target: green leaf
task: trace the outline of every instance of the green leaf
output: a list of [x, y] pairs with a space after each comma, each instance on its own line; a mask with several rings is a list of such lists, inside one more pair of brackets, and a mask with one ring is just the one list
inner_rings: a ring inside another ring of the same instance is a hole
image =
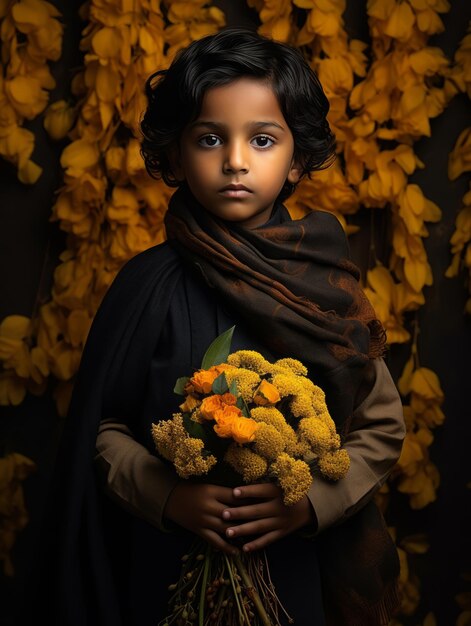
[[181, 377], [177, 379], [177, 380], [174, 387], [174, 393], [181, 395], [185, 395], [184, 390], [184, 388], [187, 383], [190, 379], [189, 377]]
[[230, 393], [237, 397], [238, 393], [238, 389], [237, 382], [235, 379], [233, 379], [230, 385], [229, 390]]
[[201, 364], [201, 369], [207, 370], [214, 365], [218, 365], [225, 362], [230, 352], [232, 338], [235, 327], [235, 325], [217, 337], [210, 345], [206, 351]]
[[246, 403], [242, 396], [238, 396], [240, 397], [237, 397], [236, 405], [242, 412], [245, 417], [250, 417], [250, 413], [249, 411]]
[[191, 419], [190, 415], [187, 413], [183, 413], [183, 422], [185, 429], [191, 437], [203, 440], [205, 443], [207, 436], [207, 432], [203, 425]]
[[226, 378], [224, 372], [223, 372], [215, 379], [212, 385], [212, 389], [213, 393], [218, 394], [222, 394], [226, 393], [229, 389]]

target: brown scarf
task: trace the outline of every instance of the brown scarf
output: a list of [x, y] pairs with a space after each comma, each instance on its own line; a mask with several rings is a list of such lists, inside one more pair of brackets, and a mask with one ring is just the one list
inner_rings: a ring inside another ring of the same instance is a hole
[[243, 228], [235, 222], [225, 222], [205, 210], [196, 200], [187, 187], [183, 186], [172, 197], [165, 220], [167, 235], [170, 242], [189, 263], [199, 268], [208, 284], [214, 288], [222, 303], [246, 322], [260, 340], [274, 353], [299, 359], [308, 366], [315, 380], [320, 378], [331, 392], [331, 413], [340, 428], [351, 415], [355, 395], [368, 359], [380, 356], [384, 352], [385, 334], [358, 282], [359, 271], [349, 259], [348, 243], [338, 219], [326, 212], [316, 211], [299, 220], [291, 220], [289, 213], [281, 203], [277, 203], [267, 225], [253, 229]]
[[[199, 204], [186, 186], [181, 186], [171, 199], [165, 222], [169, 242], [192, 267], [199, 270], [225, 306], [243, 319], [257, 337], [275, 354], [297, 358], [306, 364], [314, 381], [325, 389], [330, 413], [345, 436], [348, 431], [355, 398], [367, 359], [382, 356], [385, 345], [385, 332], [358, 283], [359, 271], [349, 259], [348, 244], [342, 228], [337, 219], [329, 213], [316, 211], [299, 220], [292, 220], [282, 203], [276, 203], [270, 220], [263, 226], [250, 230], [232, 222], [226, 222], [209, 213]], [[398, 605], [397, 582], [399, 571], [397, 551], [389, 535], [382, 516], [373, 501], [341, 524], [324, 531], [319, 537], [319, 555], [327, 626], [385, 626]]]

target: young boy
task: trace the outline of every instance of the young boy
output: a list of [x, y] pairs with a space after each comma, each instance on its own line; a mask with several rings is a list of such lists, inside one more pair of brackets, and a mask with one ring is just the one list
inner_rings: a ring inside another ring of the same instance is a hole
[[[295, 49], [241, 29], [228, 29], [190, 44], [166, 71], [157, 72], [147, 83], [148, 107], [142, 122], [143, 153], [149, 173], [176, 187], [165, 221], [168, 241], [132, 259], [118, 275], [97, 314], [83, 356], [58, 466], [65, 462], [71, 471], [59, 491], [67, 501], [57, 516], [65, 537], [59, 540], [60, 563], [53, 562], [53, 573], [58, 579], [58, 624], [152, 625], [166, 614], [166, 587], [177, 578], [182, 555], [195, 533], [226, 553], [233, 552], [236, 537], [248, 552], [266, 547], [276, 591], [298, 626], [385, 626], [396, 604], [397, 554], [371, 497], [385, 481], [400, 453], [405, 432], [400, 399], [382, 358], [385, 334], [358, 284], [358, 273], [348, 257], [348, 248], [341, 226], [331, 214], [315, 211], [302, 220], [292, 221], [282, 203], [303, 176], [332, 162], [335, 141], [325, 120], [329, 105], [313, 72]], [[183, 481], [156, 457], [149, 425], [176, 412], [181, 399], [172, 392], [175, 379], [197, 369], [209, 342], [235, 323], [232, 349], [254, 348], [271, 360], [285, 355], [304, 361], [313, 380], [325, 390], [329, 409], [352, 460], [348, 476], [334, 484], [316, 477], [309, 493], [298, 505], [285, 507], [275, 484], [242, 485], [237, 490]], [[94, 471], [91, 463], [96, 444]]]

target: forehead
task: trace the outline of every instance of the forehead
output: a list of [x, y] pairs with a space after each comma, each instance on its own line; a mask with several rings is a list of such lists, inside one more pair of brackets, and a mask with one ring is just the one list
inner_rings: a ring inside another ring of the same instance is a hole
[[208, 89], [204, 94], [200, 112], [196, 120], [190, 126], [203, 121], [209, 121], [229, 125], [245, 125], [250, 122], [265, 121], [273, 121], [285, 127], [287, 125], [275, 94], [269, 83], [252, 77], [242, 77], [230, 83]]

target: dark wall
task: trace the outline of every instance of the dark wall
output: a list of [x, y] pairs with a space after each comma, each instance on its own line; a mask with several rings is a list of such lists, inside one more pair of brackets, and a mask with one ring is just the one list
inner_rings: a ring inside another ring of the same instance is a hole
[[[443, 209], [443, 219], [437, 224], [429, 225], [430, 235], [425, 244], [434, 275], [434, 285], [425, 289], [426, 304], [419, 312], [420, 331], [419, 344], [421, 364], [437, 372], [445, 393], [446, 424], [436, 429], [430, 456], [440, 469], [441, 481], [437, 501], [421, 511], [411, 512], [405, 498], [396, 498], [392, 506], [390, 522], [400, 527], [402, 535], [425, 531], [430, 534], [431, 549], [428, 554], [415, 557], [414, 562], [423, 584], [420, 617], [432, 610], [436, 613], [438, 626], [448, 626], [455, 622], [458, 611], [453, 595], [467, 587], [459, 578], [460, 571], [469, 570], [471, 510], [466, 482], [471, 480], [468, 447], [471, 413], [466, 393], [469, 387], [470, 320], [463, 315], [466, 296], [464, 274], [454, 279], [445, 279], [444, 273], [450, 261], [449, 241], [467, 184], [464, 176], [451, 183], [447, 177], [447, 159], [461, 130], [471, 124], [469, 100], [462, 95], [455, 98], [443, 114], [432, 122], [432, 137], [419, 141], [414, 147], [426, 167], [411, 178], [423, 188], [425, 194]], [[29, 187], [18, 182], [14, 168], [0, 160], [0, 319], [9, 314], [32, 315], [37, 307], [49, 297], [53, 270], [65, 245], [65, 237], [55, 223], [48, 222], [55, 192], [62, 182], [59, 159], [63, 145], [52, 142], [45, 133], [40, 120], [27, 125], [37, 137], [33, 159], [45, 169], [36, 185]], [[62, 422], [57, 416], [51, 394], [40, 397], [29, 396], [19, 407], [2, 407], [0, 426], [1, 455], [15, 450], [33, 459], [39, 468], [24, 483], [27, 508], [30, 513], [30, 523], [18, 537], [12, 556], [16, 574], [12, 580], [0, 575], [2, 593], [0, 614], [3, 625], [14, 624], [14, 605], [22, 598], [22, 586], [36, 545], [38, 528], [57, 444], [60, 438]], [[52, 67], [58, 85], [51, 95], [51, 101], [68, 96], [72, 75], [70, 68], [80, 67], [82, 62], [78, 47], [82, 25], [77, 17], [79, 2], [54, 0], [63, 14], [66, 27], [62, 59]], [[465, 34], [471, 14], [471, 2], [452, 2], [451, 11], [443, 17], [447, 30], [430, 43], [440, 46], [450, 58]], [[363, 226], [361, 232], [351, 237], [352, 255], [362, 269], [366, 270], [370, 211], [363, 210], [351, 220]], [[229, 24], [256, 28], [257, 16], [240, 0], [220, 0], [217, 4], [225, 9]], [[366, 2], [349, 2], [346, 20], [352, 34], [365, 40], [369, 37], [366, 22]], [[394, 345], [387, 356], [388, 364], [396, 380], [408, 355], [408, 347]]]

